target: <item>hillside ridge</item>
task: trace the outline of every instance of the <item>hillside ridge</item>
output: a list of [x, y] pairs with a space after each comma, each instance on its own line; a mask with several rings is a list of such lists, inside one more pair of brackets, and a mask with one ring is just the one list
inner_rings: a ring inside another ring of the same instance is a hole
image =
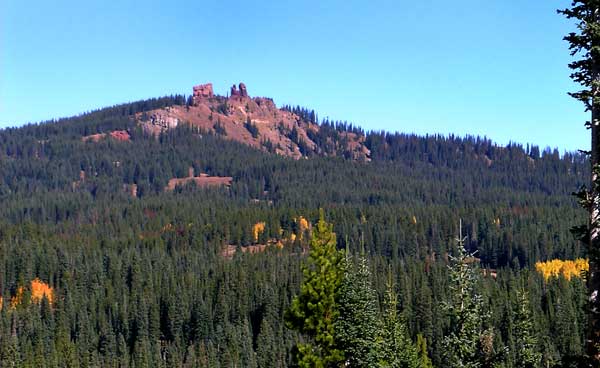
[[215, 95], [211, 83], [193, 86], [193, 93], [187, 100], [185, 105], [176, 105], [164, 107], [136, 114], [135, 119], [145, 132], [156, 135], [183, 124], [187, 124], [203, 133], [216, 134], [261, 150], [298, 159], [312, 155], [327, 156], [342, 156], [360, 161], [370, 161], [370, 150], [365, 146], [365, 135], [347, 131], [340, 132], [335, 136], [321, 131], [322, 127], [317, 121], [314, 112], [302, 115], [289, 109], [278, 108], [271, 98], [250, 96], [244, 83], [232, 86], [228, 96]]

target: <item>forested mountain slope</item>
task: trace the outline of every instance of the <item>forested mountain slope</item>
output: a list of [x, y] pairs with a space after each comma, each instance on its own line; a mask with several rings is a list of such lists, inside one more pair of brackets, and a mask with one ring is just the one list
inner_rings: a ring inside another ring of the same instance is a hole
[[[515, 145], [501, 147], [484, 138], [427, 136], [365, 131], [346, 123], [319, 121], [313, 111], [302, 108], [277, 109], [270, 99], [251, 99], [240, 90], [226, 98], [197, 88], [191, 98], [172, 96], [116, 106], [64, 119], [0, 131], [0, 293], [4, 304], [0, 316], [0, 356], [4, 362], [16, 360], [27, 366], [54, 366], [69, 359], [76, 366], [129, 366], [286, 367], [290, 361], [290, 350], [299, 337], [283, 326], [283, 312], [298, 289], [302, 275], [299, 268], [310, 231], [300, 221], [315, 222], [322, 207], [338, 235], [338, 247], [357, 251], [362, 243], [370, 255], [377, 289], [382, 293], [389, 263], [395, 273], [402, 309], [414, 338], [418, 332], [427, 337], [429, 353], [436, 365], [442, 367], [441, 340], [449, 322], [440, 307], [448, 297], [446, 273], [447, 255], [462, 217], [467, 238], [466, 246], [497, 276], [483, 278], [481, 288], [493, 313], [491, 321], [499, 328], [498, 349], [513, 344], [511, 315], [514, 285], [529, 287], [540, 348], [548, 362], [581, 352], [584, 296], [581, 280], [544, 280], [532, 267], [537, 260], [586, 256], [568, 231], [586, 217], [569, 194], [587, 181], [588, 162], [583, 155]], [[37, 278], [52, 287], [54, 298], [11, 303], [21, 288], [31, 294], [30, 282]], [[232, 178], [228, 185], [183, 185], [167, 191], [170, 178]], [[282, 245], [258, 248], [265, 252], [224, 254], [227, 247], [240, 250], [270, 244]], [[507, 362], [515, 358], [508, 348]]]

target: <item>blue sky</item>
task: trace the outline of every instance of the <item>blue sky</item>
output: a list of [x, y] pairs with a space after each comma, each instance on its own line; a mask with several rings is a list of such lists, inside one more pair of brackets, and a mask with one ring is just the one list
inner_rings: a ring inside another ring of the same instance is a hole
[[398, 0], [206, 1], [62, 0], [46, 1], [0, 0], [0, 126], [4, 127], [67, 116], [114, 104], [173, 93], [189, 94], [194, 83], [213, 82], [217, 93], [225, 94], [231, 84], [244, 81], [251, 95], [274, 97], [277, 104], [296, 104], [316, 109], [321, 117], [351, 121], [365, 128], [404, 132], [485, 135], [501, 143], [512, 141], [557, 147], [562, 151], [589, 147], [587, 132], [583, 126], [586, 116], [581, 106], [565, 94], [576, 87], [569, 80], [567, 44], [561, 38], [574, 26], [555, 13], [556, 8], [567, 7], [571, 1], [511, 0], [426, 0], [412, 1]]

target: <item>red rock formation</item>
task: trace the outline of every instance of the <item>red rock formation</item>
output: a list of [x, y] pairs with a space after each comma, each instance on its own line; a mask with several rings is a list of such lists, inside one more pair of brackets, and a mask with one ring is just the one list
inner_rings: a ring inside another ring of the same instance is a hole
[[193, 87], [193, 100], [194, 104], [197, 104], [199, 99], [205, 98], [209, 98], [214, 96], [213, 87], [212, 83], [206, 83], [208, 84], [204, 84], [198, 85]]
[[110, 136], [114, 139], [120, 141], [130, 141], [130, 135], [127, 131], [123, 130], [118, 130], [110, 133]]
[[[109, 133], [109, 136], [114, 139], [120, 141], [130, 141], [130, 135], [127, 131], [123, 130], [118, 130]], [[98, 133], [100, 134], [95, 134], [82, 137], [81, 140], [84, 142], [90, 141], [94, 142], [98, 142], [102, 139], [106, 137], [108, 135], [105, 133]]]
[[[299, 142], [303, 142], [305, 150], [320, 154], [318, 144], [309, 137], [320, 131], [319, 125], [306, 120], [300, 116], [286, 109], [278, 109], [272, 99], [261, 97], [249, 97], [245, 84], [241, 83], [231, 87], [230, 99], [217, 95], [213, 98], [203, 98], [197, 99], [193, 106], [181, 106], [177, 105], [136, 114], [138, 124], [147, 132], [158, 136], [162, 132], [183, 124], [191, 126], [195, 136], [201, 137], [205, 132], [219, 134], [225, 139], [240, 142], [247, 145], [273, 153], [299, 159], [307, 155], [301, 151]], [[361, 134], [357, 134], [350, 132], [342, 132], [339, 142], [332, 143], [345, 145], [339, 149], [346, 155], [358, 161], [370, 161], [370, 152], [365, 143], [365, 137]], [[250, 120], [255, 127], [254, 133], [248, 130], [245, 123]], [[292, 140], [292, 132], [298, 135]], [[339, 153], [329, 153], [333, 156]], [[219, 128], [217, 133], [217, 124]]]
[[248, 94], [247, 89], [244, 83], [240, 83], [239, 86], [239, 92], [241, 97], [248, 97]]
[[240, 92], [237, 90], [237, 86], [235, 84], [231, 86], [230, 91], [230, 97], [239, 96], [240, 96]]
[[232, 86], [230, 92], [230, 97], [238, 96], [239, 97], [248, 97], [248, 94], [247, 89], [244, 83], [240, 83], [239, 86], [239, 91], [235, 84], [233, 85]]

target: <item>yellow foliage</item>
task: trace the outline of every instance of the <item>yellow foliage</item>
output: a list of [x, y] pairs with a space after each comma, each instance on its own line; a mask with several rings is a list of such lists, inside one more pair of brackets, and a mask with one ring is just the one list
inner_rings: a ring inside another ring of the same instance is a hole
[[264, 232], [265, 228], [265, 222], [259, 222], [255, 224], [252, 229], [253, 237], [255, 242], [258, 242], [259, 236]]
[[413, 216], [412, 218], [412, 222], [415, 226], [417, 224], [417, 220], [416, 216]]
[[38, 303], [42, 300], [45, 295], [51, 305], [53, 301], [53, 289], [47, 284], [36, 278], [36, 279], [32, 280], [31, 285], [31, 294], [32, 292], [31, 298], [34, 303]]
[[309, 224], [307, 220], [302, 216], [299, 216], [297, 219], [298, 226], [299, 230], [301, 233], [309, 229]]
[[[37, 278], [31, 281], [31, 302], [39, 304], [42, 300], [45, 295], [50, 305], [53, 303], [53, 289], [47, 284]], [[22, 286], [17, 289], [16, 295], [11, 298], [10, 306], [14, 309], [19, 304], [23, 303], [23, 295], [25, 290], [26, 289]]]
[[3, 308], [3, 299], [1, 295], [0, 298], [0, 312]]
[[556, 259], [545, 262], [537, 262], [535, 266], [537, 271], [541, 273], [546, 280], [552, 277], [557, 277], [560, 275], [564, 276], [568, 281], [573, 277], [578, 277], [585, 271], [589, 271], [589, 263], [587, 259], [565, 260], [565, 261]]
[[501, 224], [500, 220], [499, 218], [495, 218], [497, 219], [493, 220], [493, 222], [498, 228]]
[[[298, 216], [300, 217], [294, 218], [294, 220], [298, 226], [298, 234], [297, 234], [300, 240], [302, 240], [304, 232], [310, 229], [310, 225], [308, 221], [302, 216]], [[294, 236], [295, 237], [291, 240], [294, 241], [296, 237]]]
[[296, 234], [292, 234], [294, 233], [290, 234], [289, 240], [292, 242], [294, 242], [296, 239]]

